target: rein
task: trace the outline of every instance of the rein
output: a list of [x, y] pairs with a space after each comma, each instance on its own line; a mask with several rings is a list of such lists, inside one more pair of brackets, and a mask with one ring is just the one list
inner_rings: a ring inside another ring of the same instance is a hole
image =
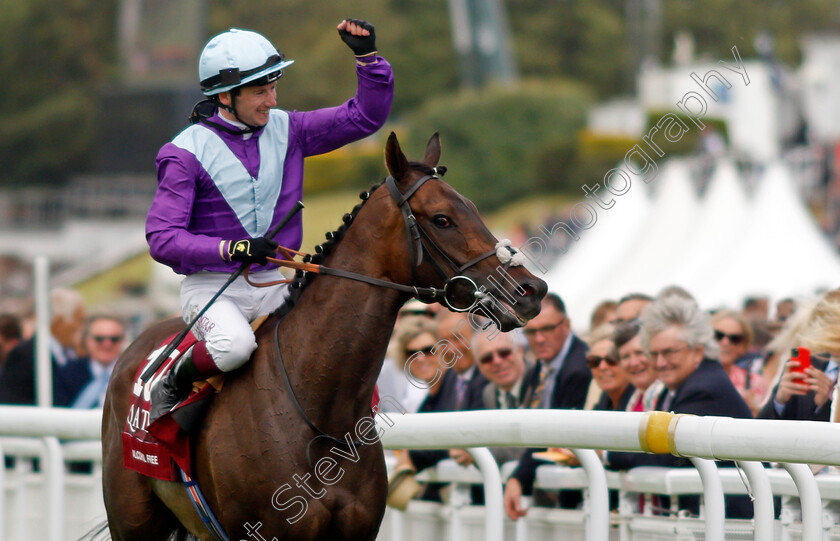
[[[404, 195], [400, 192], [393, 177], [389, 176], [386, 180], [386, 184], [403, 216], [408, 238], [412, 281], [412, 285], [401, 284], [341, 269], [337, 269], [307, 262], [309, 255], [302, 252], [281, 246], [277, 246], [277, 252], [284, 259], [268, 258], [268, 260], [280, 266], [308, 272], [346, 278], [411, 294], [423, 302], [436, 302], [432, 300], [441, 297], [452, 311], [467, 312], [488, 297], [472, 279], [462, 274], [465, 270], [490, 257], [498, 254], [500, 249], [506, 249], [511, 256], [503, 263], [505, 271], [509, 266], [522, 264], [514, 261], [515, 252], [508, 243], [500, 242], [495, 248], [459, 266], [439, 247], [433, 241], [416, 220], [408, 202], [421, 186], [431, 179], [440, 179], [435, 175], [427, 175], [419, 179]], [[309, 442], [306, 453], [307, 461], [311, 467], [310, 447], [317, 440], [323, 438], [343, 447], [357, 447], [366, 443], [359, 441], [342, 440], [326, 433], [316, 426], [303, 409], [295, 394], [280, 351], [279, 334], [280, 319], [278, 319], [273, 332], [275, 349], [285, 386], [298, 413], [309, 427], [317, 436]], [[444, 288], [424, 287], [417, 287], [416, 267], [422, 263], [424, 253], [428, 250], [427, 245], [432, 247], [443, 260], [457, 273], [449, 278], [434, 258], [428, 257], [434, 268], [445, 282]], [[474, 301], [469, 307], [459, 307], [452, 304], [448, 297], [449, 286], [459, 280], [465, 280], [472, 286]], [[246, 270], [244, 279], [254, 287], [266, 287], [291, 282], [287, 279], [263, 283], [251, 283]], [[295, 255], [304, 256], [304, 262], [294, 261]]]
[[326, 433], [316, 426], [306, 413], [298, 400], [292, 387], [290, 379], [281, 356], [279, 340], [279, 327], [281, 318], [278, 318], [275, 324], [273, 333], [275, 350], [281, 370], [282, 377], [292, 402], [300, 415], [311, 430], [317, 434], [316, 438], [311, 439], [307, 447], [306, 455], [309, 465], [312, 466], [310, 455], [310, 446], [318, 439], [325, 438], [334, 443], [344, 447], [351, 447], [365, 446], [364, 442], [356, 440], [350, 442], [336, 438]]
[[[350, 279], [411, 294], [415, 298], [427, 303], [442, 301], [452, 310], [458, 312], [466, 312], [472, 309], [486, 298], [487, 294], [480, 290], [476, 283], [463, 272], [482, 261], [497, 254], [499, 246], [478, 256], [462, 265], [458, 265], [437, 245], [420, 225], [413, 213], [409, 203], [410, 198], [429, 180], [440, 178], [436, 175], [426, 175], [415, 182], [405, 194], [400, 192], [395, 180], [392, 176], [387, 177], [385, 182], [388, 189], [403, 216], [409, 245], [409, 255], [412, 280], [412, 285], [401, 284], [342, 269], [338, 269], [308, 262], [309, 254], [281, 246], [277, 248], [278, 254], [284, 259], [268, 258], [269, 261], [279, 266], [314, 273]], [[434, 269], [444, 281], [444, 288], [417, 286], [416, 268], [423, 262], [424, 253], [428, 252], [427, 246], [432, 248], [456, 274], [449, 276], [433, 257], [427, 257]], [[450, 288], [458, 281], [465, 281], [472, 288], [473, 302], [468, 306], [458, 306], [449, 299]], [[250, 281], [247, 270], [244, 277], [250, 285], [257, 287], [266, 287], [291, 282], [290, 278], [264, 283], [255, 283]], [[508, 245], [502, 245], [513, 256], [516, 252]], [[505, 272], [512, 263], [512, 259], [503, 265]], [[295, 255], [303, 256], [304, 262], [294, 260]]]

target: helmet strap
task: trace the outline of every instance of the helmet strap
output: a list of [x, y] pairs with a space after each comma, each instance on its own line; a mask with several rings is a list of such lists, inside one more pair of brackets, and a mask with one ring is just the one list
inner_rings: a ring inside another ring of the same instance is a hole
[[[236, 93], [231, 91], [231, 106], [226, 105], [215, 95], [206, 100], [202, 100], [195, 105], [189, 119], [192, 124], [199, 123], [211, 126], [232, 135], [242, 135], [255, 132], [263, 127], [248, 124], [241, 120], [236, 112], [235, 105]], [[237, 121], [247, 126], [243, 129], [232, 128], [223, 124], [208, 119], [215, 114], [217, 109], [222, 109], [234, 115]]]
[[231, 101], [231, 107], [220, 103], [220, 107], [233, 114], [237, 121], [238, 121], [247, 127], [239, 132], [242, 134], [252, 133], [257, 131], [263, 127], [251, 125], [243, 121], [238, 115], [236, 109], [236, 100], [239, 94], [239, 88], [235, 88], [230, 91]]

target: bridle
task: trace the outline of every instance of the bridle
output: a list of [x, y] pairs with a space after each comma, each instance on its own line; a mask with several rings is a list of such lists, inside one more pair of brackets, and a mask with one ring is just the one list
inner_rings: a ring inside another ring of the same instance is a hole
[[[268, 259], [276, 264], [305, 271], [346, 278], [409, 293], [423, 302], [437, 302], [440, 298], [452, 311], [465, 312], [472, 309], [490, 296], [463, 272], [482, 261], [498, 253], [498, 246], [460, 265], [456, 263], [435, 243], [418, 222], [412, 211], [409, 201], [425, 183], [432, 179], [439, 180], [436, 169], [432, 174], [421, 177], [403, 194], [399, 189], [393, 176], [386, 177], [385, 183], [403, 217], [407, 233], [412, 285], [401, 284], [350, 271], [313, 264], [293, 261], [294, 255], [304, 255], [297, 251], [278, 246], [278, 252], [287, 259]], [[309, 442], [306, 452], [307, 461], [311, 467], [310, 448], [315, 441], [322, 438], [344, 447], [365, 445], [360, 441], [341, 440], [322, 431], [307, 415], [296, 396], [280, 352], [279, 318], [273, 332], [275, 352], [277, 356], [285, 386], [295, 408], [308, 426], [317, 436]], [[443, 288], [417, 286], [417, 267], [423, 262], [424, 253], [444, 282]], [[449, 297], [450, 287], [457, 281], [466, 281], [472, 288], [473, 302], [468, 306], [458, 306]], [[429, 253], [430, 248], [455, 272], [451, 277]], [[248, 280], [246, 271], [246, 280], [253, 285], [263, 287], [286, 281], [256, 284]], [[502, 264], [506, 272], [513, 261], [512, 257]], [[504, 245], [512, 256], [517, 252], [508, 245]]]
[[[480, 262], [498, 253], [498, 246], [464, 263], [459, 265], [440, 248], [418, 222], [412, 211], [409, 201], [425, 183], [431, 180], [440, 180], [436, 170], [420, 178], [404, 193], [400, 191], [393, 176], [388, 176], [385, 180], [385, 184], [402, 215], [406, 227], [411, 278], [411, 285], [402, 284], [349, 271], [310, 263], [302, 263], [293, 260], [294, 255], [305, 255], [300, 252], [283, 247], [278, 247], [278, 251], [285, 259], [268, 258], [275, 264], [314, 273], [346, 278], [408, 293], [424, 303], [442, 302], [452, 310], [458, 312], [468, 312], [490, 296], [471, 279], [463, 273]], [[436, 272], [444, 282], [443, 288], [417, 286], [417, 269], [423, 262], [425, 255]], [[471, 289], [471, 302], [467, 305], [460, 305], [453, 300], [452, 292], [457, 282], [465, 282]], [[433, 251], [455, 273], [450, 276], [430, 253]], [[288, 280], [257, 284], [250, 281], [246, 273], [246, 279], [251, 285], [263, 287], [284, 282]], [[502, 267], [506, 273], [511, 263], [511, 258]], [[517, 252], [509, 246], [505, 246], [512, 256]]]
[[[463, 312], [471, 310], [480, 302], [483, 295], [476, 283], [463, 273], [468, 269], [488, 258], [496, 255], [496, 249], [488, 251], [461, 265], [455, 262], [435, 243], [415, 218], [409, 202], [412, 196], [429, 180], [439, 180], [438, 174], [424, 175], [413, 184], [405, 194], [401, 193], [393, 176], [386, 177], [385, 183], [403, 217], [406, 228], [409, 247], [409, 258], [414, 298], [429, 303], [443, 301], [452, 311]], [[423, 263], [424, 254], [428, 255], [428, 259], [437, 273], [444, 281], [443, 289], [431, 287], [418, 289], [416, 269]], [[457, 306], [449, 296], [451, 286], [458, 281], [466, 281], [472, 288], [473, 302], [468, 306]], [[427, 253], [430, 248], [456, 273], [449, 277], [436, 259]]]

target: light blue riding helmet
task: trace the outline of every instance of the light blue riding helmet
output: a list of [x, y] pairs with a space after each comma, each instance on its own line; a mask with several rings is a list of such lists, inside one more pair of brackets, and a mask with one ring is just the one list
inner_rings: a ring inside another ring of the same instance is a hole
[[[286, 60], [264, 36], [252, 31], [233, 28], [212, 38], [205, 46], [199, 58], [199, 77], [202, 92], [207, 96], [213, 96], [250, 83], [267, 84], [279, 78], [282, 74], [282, 70], [292, 64], [295, 60]], [[265, 82], [257, 81], [264, 78]]]

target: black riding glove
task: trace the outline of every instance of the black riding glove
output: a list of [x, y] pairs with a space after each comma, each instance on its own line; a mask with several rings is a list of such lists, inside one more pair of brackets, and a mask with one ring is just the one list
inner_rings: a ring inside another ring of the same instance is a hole
[[338, 31], [342, 40], [349, 46], [356, 56], [364, 56], [376, 52], [374, 25], [364, 20], [352, 19], [344, 19], [349, 23], [353, 23], [370, 32], [368, 36], [357, 36], [352, 34], [346, 30], [340, 30]]
[[257, 263], [264, 266], [267, 262], [267, 257], [276, 257], [276, 249], [279, 244], [270, 239], [263, 237], [246, 239], [236, 241], [231, 241], [228, 250], [228, 255], [230, 260], [246, 263]]

